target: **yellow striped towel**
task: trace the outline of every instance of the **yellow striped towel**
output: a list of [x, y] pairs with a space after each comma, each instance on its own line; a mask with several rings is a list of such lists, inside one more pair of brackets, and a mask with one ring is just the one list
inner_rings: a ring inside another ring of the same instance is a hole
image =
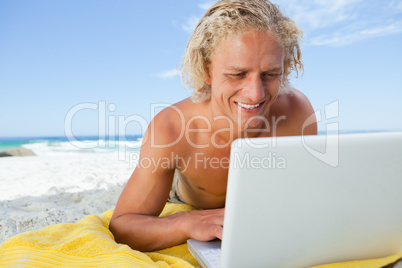
[[[133, 250], [126, 245], [118, 244], [114, 241], [113, 237], [108, 228], [109, 221], [112, 214], [111, 209], [100, 216], [92, 215], [85, 217], [76, 223], [67, 223], [52, 225], [36, 231], [25, 232], [10, 238], [0, 245], [0, 267], [176, 267], [200, 267], [188, 251], [185, 244], [154, 252], [141, 252]], [[320, 266], [320, 268], [345, 267], [381, 267], [394, 262], [402, 257], [402, 253], [385, 258]], [[193, 210], [191, 206], [167, 203], [161, 215], [164, 216], [183, 211]]]

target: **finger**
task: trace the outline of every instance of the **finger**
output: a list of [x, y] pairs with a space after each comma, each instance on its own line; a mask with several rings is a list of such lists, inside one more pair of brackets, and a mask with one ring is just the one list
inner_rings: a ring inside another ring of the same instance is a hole
[[218, 213], [223, 215], [225, 211], [225, 208], [219, 208], [221, 209], [217, 209], [217, 211]]
[[205, 216], [204, 221], [207, 224], [218, 225], [222, 226], [224, 221], [224, 215], [220, 213], [218, 214], [210, 214]]
[[224, 217], [223, 215], [219, 215], [219, 216], [214, 217], [213, 222], [214, 224], [218, 225], [223, 226], [224, 221]]
[[223, 227], [219, 225], [216, 225], [214, 228], [214, 233], [215, 237], [216, 237], [222, 240]]
[[218, 209], [210, 209], [202, 210], [203, 213], [210, 214], [217, 214], [219, 215], [224, 214], [225, 208], [220, 208]]
[[214, 209], [210, 210], [211, 214], [210, 212], [211, 215], [222, 216], [222, 217], [224, 216], [225, 208], [222, 208], [218, 209]]

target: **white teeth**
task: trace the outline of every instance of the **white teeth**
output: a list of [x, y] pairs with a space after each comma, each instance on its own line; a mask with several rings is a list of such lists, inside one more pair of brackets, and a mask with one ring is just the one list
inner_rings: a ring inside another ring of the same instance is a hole
[[261, 103], [253, 105], [244, 104], [239, 102], [237, 102], [238, 105], [244, 108], [249, 109], [253, 109], [259, 106], [260, 106]]

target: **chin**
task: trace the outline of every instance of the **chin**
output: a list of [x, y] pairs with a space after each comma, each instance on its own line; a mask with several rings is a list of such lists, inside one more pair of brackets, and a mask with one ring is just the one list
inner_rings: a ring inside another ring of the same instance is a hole
[[241, 122], [243, 123], [241, 125], [242, 130], [255, 130], [262, 129], [264, 126], [264, 124], [263, 120], [259, 119], [254, 119], [250, 121], [245, 120]]

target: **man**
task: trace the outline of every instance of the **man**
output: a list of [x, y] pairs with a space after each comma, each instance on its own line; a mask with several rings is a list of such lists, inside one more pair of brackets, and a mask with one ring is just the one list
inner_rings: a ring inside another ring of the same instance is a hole
[[[155, 116], [144, 135], [139, 162], [120, 197], [111, 220], [110, 229], [113, 233], [117, 242], [126, 244], [135, 249], [143, 251], [151, 251], [177, 245], [191, 238], [205, 241], [221, 237], [225, 202], [229, 155], [231, 142], [237, 138], [317, 134], [316, 122], [303, 129], [303, 124], [314, 112], [308, 99], [298, 90], [289, 87], [289, 73], [303, 69], [298, 41], [302, 33], [293, 22], [281, 14], [278, 7], [265, 0], [221, 0], [209, 9], [200, 21], [188, 43], [182, 66], [182, 74], [186, 85], [193, 89], [193, 96], [165, 109]], [[181, 212], [170, 216], [158, 218], [168, 198], [170, 202], [185, 203], [204, 210]]]

